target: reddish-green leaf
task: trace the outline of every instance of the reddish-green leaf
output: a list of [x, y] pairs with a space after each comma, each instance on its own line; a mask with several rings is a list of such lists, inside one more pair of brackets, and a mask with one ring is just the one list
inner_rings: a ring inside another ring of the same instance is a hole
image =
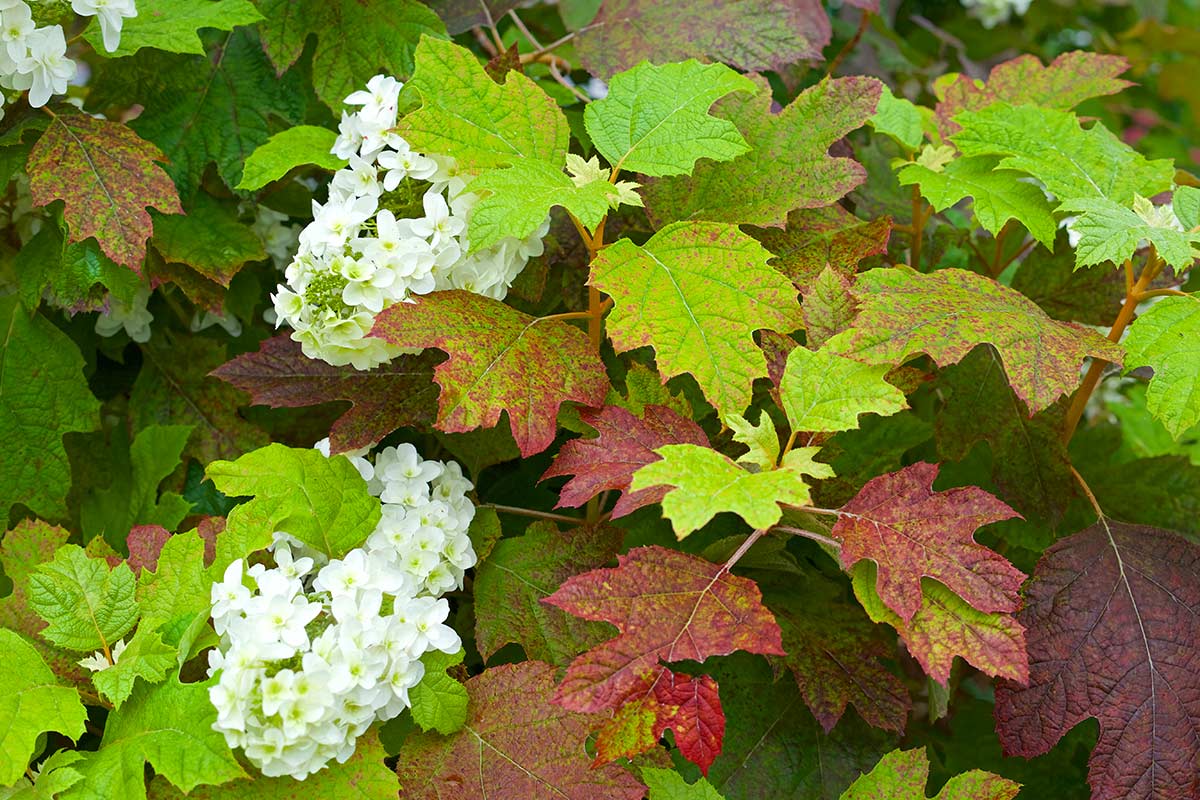
[[809, 286], [827, 266], [844, 275], [854, 274], [861, 259], [886, 252], [892, 225], [891, 217], [883, 217], [870, 221], [864, 221], [844, 210], [840, 205], [835, 204], [824, 208], [795, 210], [788, 215], [786, 229], [770, 227], [748, 229], [750, 233], [775, 256], [769, 262], [803, 289]]
[[549, 665], [534, 661], [491, 668], [464, 683], [469, 697], [469, 717], [463, 729], [451, 737], [430, 733], [411, 735], [404, 742], [397, 767], [401, 796], [409, 800], [528, 800], [553, 797], [562, 800], [642, 800], [644, 786], [624, 769], [613, 764], [593, 769], [583, 744], [600, 719], [597, 715], [573, 713], [552, 702], [556, 670]]
[[[842, 795], [841, 800], [926, 800], [926, 786], [929, 775], [929, 761], [923, 749], [896, 750], [886, 755], [875, 768], [861, 777]], [[1020, 792], [1020, 785], [999, 776], [978, 769], [951, 778], [933, 800], [1011, 800]]]
[[610, 622], [618, 627], [622, 634], [588, 651], [571, 663], [554, 699], [565, 707], [582, 711], [596, 711], [614, 707], [663, 662], [686, 660], [703, 661], [712, 655], [726, 655], [736, 650], [775, 655], [783, 655], [779, 628], [770, 612], [762, 605], [760, 592], [752, 580], [728, 574], [722, 566], [681, 552], [655, 546], [638, 548], [619, 558], [617, 568], [597, 570], [570, 578], [552, 595], [544, 601], [583, 618]]
[[633, 474], [641, 467], [660, 458], [654, 451], [663, 445], [689, 443], [707, 447], [708, 440], [701, 428], [692, 421], [663, 406], [647, 404], [640, 419], [621, 407], [607, 406], [599, 410], [581, 409], [580, 418], [597, 431], [598, 437], [575, 439], [564, 444], [554, 462], [541, 478], [574, 475], [563, 487], [556, 507], [579, 507], [603, 491], [620, 491], [621, 495], [611, 513], [612, 518], [622, 517], [641, 507], [660, 502], [669, 490], [664, 485], [635, 492], [628, 490]]
[[554, 441], [557, 411], [563, 402], [572, 401], [591, 406], [600, 406], [609, 386], [603, 365], [590, 348], [585, 332], [560, 320], [540, 320], [487, 297], [461, 290], [450, 290], [417, 297], [413, 303], [397, 303], [379, 315], [372, 333], [400, 347], [442, 349], [451, 357], [434, 368], [434, 379], [440, 388], [437, 428], [451, 433], [496, 426], [503, 411], [507, 412], [514, 437], [524, 457], [543, 451]]
[[65, 203], [64, 215], [68, 225], [71, 243], [95, 236], [105, 254], [115, 262], [140, 273], [153, 225], [146, 207], [153, 207], [166, 213], [183, 213], [175, 186], [157, 162], [166, 161], [162, 152], [123, 124], [76, 114], [64, 114], [55, 117], [30, 153], [27, 165], [34, 205], [43, 206], [60, 199]]
[[129, 532], [126, 538], [126, 542], [129, 553], [126, 562], [136, 575], [145, 570], [152, 572], [157, 569], [157, 562], [163, 546], [171, 537], [171, 532], [160, 525], [149, 524], [135, 526]]
[[860, 77], [828, 79], [808, 89], [777, 114], [771, 111], [772, 97], [766, 81], [759, 76], [757, 94], [735, 93], [716, 103], [715, 114], [734, 122], [752, 150], [728, 162], [705, 161], [697, 165], [691, 175], [653, 181], [644, 191], [645, 203], [656, 223], [685, 219], [783, 226], [791, 209], [827, 206], [866, 180], [865, 170], [852, 159], [828, 155], [829, 146], [863, 124], [875, 111], [882, 85], [874, 78]]
[[818, 350], [826, 341], [851, 326], [858, 309], [857, 302], [851, 291], [852, 279], [837, 271], [831, 266], [827, 266], [811, 283], [803, 295], [802, 309], [805, 322], [807, 346]]
[[744, 71], [772, 69], [803, 59], [818, 58], [831, 37], [830, 19], [820, 0], [795, 0], [785, 3], [757, 0], [747, 3], [730, 4], [719, 0], [705, 0], [701, 3], [672, 0], [605, 0], [594, 20], [581, 31], [577, 45], [583, 65], [593, 73], [605, 78], [647, 59], [657, 64], [690, 58], [726, 62]]
[[1041, 557], [1019, 618], [1029, 629], [1030, 676], [1027, 688], [1006, 683], [997, 688], [996, 727], [1006, 753], [1030, 757], [1046, 752], [1073, 727], [1089, 717], [1099, 720], [1100, 737], [1088, 764], [1093, 800], [1187, 800], [1200, 794], [1200, 694], [1196, 688], [1200, 675], [1200, 547], [1175, 534], [1161, 529], [1102, 521], [1052, 546]]
[[931, 488], [939, 470], [938, 466], [922, 462], [871, 480], [842, 510], [831, 534], [842, 542], [841, 563], [848, 572], [862, 559], [874, 560], [878, 568], [877, 591], [885, 603], [908, 622], [922, 607], [921, 577], [932, 577], [982, 612], [1013, 612], [1019, 605], [1018, 593], [1025, 576], [1000, 555], [974, 541], [974, 532], [983, 525], [1017, 516], [1011, 508], [978, 487], [965, 487], [936, 492]]
[[337, 401], [349, 402], [351, 406], [333, 425], [330, 431], [331, 450], [336, 453], [371, 446], [398, 428], [423, 426], [432, 422], [437, 388], [433, 382], [433, 354], [400, 356], [370, 371], [361, 371], [346, 367], [335, 367], [303, 355], [299, 344], [285, 334], [263, 341], [258, 352], [241, 355], [215, 369], [211, 374], [250, 394], [252, 402], [277, 408], [296, 408]]
[[1120, 363], [1123, 353], [1121, 347], [1092, 330], [1070, 323], [1054, 321], [1029, 299], [985, 276], [957, 269], [944, 269], [925, 275], [905, 268], [874, 269], [860, 275], [853, 290], [861, 306], [853, 327], [825, 345], [833, 351], [867, 363], [895, 365], [924, 352], [941, 366], [958, 362], [980, 343], [991, 343], [1000, 354], [1009, 382], [1032, 415], [1078, 386], [1080, 364], [1086, 356]]

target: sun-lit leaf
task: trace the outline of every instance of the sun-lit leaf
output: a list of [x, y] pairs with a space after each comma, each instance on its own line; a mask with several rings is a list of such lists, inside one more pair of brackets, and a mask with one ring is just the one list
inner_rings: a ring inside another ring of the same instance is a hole
[[162, 682], [172, 667], [176, 666], [177, 650], [163, 642], [161, 635], [144, 626], [139, 626], [115, 664], [93, 674], [93, 681], [99, 694], [113, 704], [115, 709], [119, 709], [132, 693], [136, 680], [140, 678], [151, 684]]
[[774, 255], [770, 263], [803, 289], [809, 287], [826, 267], [845, 275], [852, 275], [864, 258], [886, 252], [892, 225], [890, 217], [883, 217], [870, 221], [862, 220], [835, 204], [824, 208], [795, 210], [788, 215], [787, 226], [783, 229], [771, 227], [746, 229]]
[[135, 579], [129, 567], [122, 562], [113, 570], [101, 559], [91, 558], [78, 545], [65, 545], [57, 551], [53, 560], [43, 564], [29, 577], [28, 604], [33, 611], [50, 624], [39, 634], [58, 646], [82, 652], [88, 652], [110, 647], [136, 624], [139, 614], [139, 607], [135, 598]]
[[1155, 370], [1146, 397], [1146, 405], [1151, 414], [1163, 423], [1169, 433], [1177, 439], [1200, 420], [1200, 365], [1194, 356], [1194, 351], [1182, 345], [1200, 335], [1200, 303], [1195, 296], [1163, 298], [1135, 320], [1125, 341], [1128, 356], [1127, 367], [1150, 366]]
[[378, 316], [373, 333], [397, 346], [409, 348], [438, 348], [451, 356], [434, 368], [434, 380], [441, 388], [436, 426], [444, 432], [463, 432], [497, 425], [502, 412], [507, 412], [512, 433], [525, 457], [549, 448], [555, 436], [557, 411], [563, 402], [571, 401], [590, 406], [600, 406], [609, 385], [600, 359], [590, 350], [586, 333], [560, 320], [539, 320], [492, 299], [464, 290], [449, 290], [414, 298], [415, 302], [394, 304]]
[[158, 555], [153, 571], [144, 570], [138, 575], [137, 597], [141, 610], [141, 627], [162, 631], [164, 641], [172, 646], [178, 645], [183, 631], [198, 614], [208, 614], [212, 581], [219, 580], [228, 561], [248, 555], [242, 552], [227, 554], [210, 575], [206, 573], [205, 544], [197, 532], [173, 535], [165, 541]]
[[648, 796], [649, 800], [724, 800], [704, 777], [692, 783], [686, 782], [680, 774], [674, 770], [651, 767], [643, 767], [641, 771], [642, 779], [646, 784], [649, 792]]
[[648, 674], [656, 671], [660, 661], [667, 663], [683, 660], [703, 661], [710, 656], [728, 654], [737, 650], [766, 654], [783, 655], [779, 628], [769, 611], [762, 606], [760, 592], [751, 580], [729, 574], [721, 566], [691, 555], [655, 546], [637, 548], [618, 558], [618, 567], [597, 570], [569, 578], [546, 602], [585, 619], [612, 622], [622, 634], [586, 652], [573, 661], [555, 695], [555, 702], [578, 711], [600, 711], [618, 704]]
[[456, 654], [448, 654], [438, 651], [429, 651], [420, 658], [426, 671], [420, 682], [410, 690], [411, 711], [415, 722], [425, 731], [434, 730], [444, 735], [449, 735], [461, 730], [467, 719], [468, 701], [467, 693], [459, 681], [447, 674], [447, 670], [462, 662], [464, 652], [460, 649]]
[[884, 379], [890, 368], [865, 364], [824, 351], [813, 351], [799, 346], [789, 354], [780, 385], [782, 406], [795, 432], [831, 432], [858, 428], [860, 414], [875, 413], [885, 417], [908, 407], [903, 393]]
[[905, 97], [897, 97], [886, 84], [882, 91], [876, 111], [868, 122], [875, 131], [889, 136], [910, 151], [919, 150], [924, 139], [924, 127], [920, 108]]
[[1085, 267], [1108, 262], [1119, 264], [1133, 257], [1144, 241], [1148, 242], [1163, 261], [1179, 270], [1188, 269], [1200, 252], [1195, 246], [1200, 240], [1200, 235], [1187, 233], [1145, 219], [1133, 209], [1104, 198], [1089, 198], [1070, 201], [1062, 205], [1061, 210], [1078, 213], [1077, 217], [1071, 224], [1071, 228], [1079, 237], [1076, 247], [1076, 267]]
[[[894, 751], [888, 754], [868, 773], [859, 778], [842, 796], [842, 800], [927, 800], [926, 787], [929, 776], [929, 761], [924, 749]], [[999, 776], [978, 769], [951, 778], [932, 800], [1012, 800], [1020, 791], [1020, 785]]]
[[308, 125], [301, 125], [289, 128], [272, 136], [246, 158], [242, 178], [236, 189], [255, 191], [283, 177], [291, 170], [302, 165], [313, 165], [329, 171], [335, 171], [345, 166], [347, 162], [331, 153], [336, 137], [335, 132], [323, 127]]
[[99, 53], [111, 58], [117, 58], [130, 55], [145, 47], [177, 53], [203, 54], [204, 50], [199, 34], [199, 29], [216, 29], [227, 31], [239, 25], [247, 25], [264, 19], [250, 0], [222, 0], [199, 2], [192, 0], [139, 0], [137, 7], [138, 15], [123, 21], [119, 45], [110, 54], [104, 47], [99, 20], [94, 20], [84, 33], [84, 38]]

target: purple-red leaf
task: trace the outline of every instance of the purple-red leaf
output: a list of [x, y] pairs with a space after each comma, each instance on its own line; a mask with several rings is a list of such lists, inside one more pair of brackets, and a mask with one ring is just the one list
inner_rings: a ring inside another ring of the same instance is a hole
[[584, 409], [579, 412], [581, 420], [598, 431], [598, 437], [576, 439], [566, 442], [542, 479], [567, 475], [575, 475], [563, 487], [556, 507], [579, 507], [603, 491], [620, 491], [621, 495], [610, 514], [612, 518], [622, 517], [641, 507], [660, 502], [670, 487], [662, 486], [631, 492], [629, 486], [633, 475], [640, 467], [661, 459], [654, 451], [663, 445], [689, 443], [707, 447], [709, 443], [702, 429], [694, 422], [663, 406], [647, 404], [640, 419], [621, 407], [607, 406], [598, 410]]
[[1073, 727], [1089, 717], [1099, 720], [1100, 737], [1088, 763], [1093, 800], [1192, 800], [1200, 795], [1200, 594], [1200, 547], [1176, 534], [1156, 528], [1102, 521], [1052, 546], [1042, 556], [1026, 594], [1026, 605], [1017, 617], [1028, 627], [1029, 682], [1026, 688], [1004, 682], [996, 690], [997, 731], [1006, 754], [1032, 757], [1046, 752]]
[[130, 556], [125, 560], [136, 575], [144, 570], [152, 572], [156, 570], [158, 559], [163, 547], [172, 535], [170, 531], [159, 525], [140, 525], [132, 528], [125, 539]]

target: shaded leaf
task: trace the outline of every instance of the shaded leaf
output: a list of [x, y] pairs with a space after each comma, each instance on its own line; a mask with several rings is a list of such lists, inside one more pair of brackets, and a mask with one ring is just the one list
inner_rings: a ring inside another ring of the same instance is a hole
[[680, 774], [674, 770], [650, 767], [643, 767], [640, 773], [649, 790], [649, 800], [723, 800], [707, 780], [703, 777], [691, 784], [686, 783]]
[[186, 216], [156, 216], [153, 243], [166, 262], [184, 263], [205, 277], [227, 288], [234, 276], [246, 262], [262, 260], [267, 257], [262, 241], [250, 226], [239, 222], [236, 204], [216, 201], [202, 192], [187, 207]]
[[298, 166], [311, 164], [330, 171], [336, 171], [346, 166], [346, 162], [331, 153], [337, 134], [326, 128], [309, 125], [301, 125], [286, 129], [272, 136], [246, 158], [242, 178], [236, 188], [243, 190], [257, 190], [274, 181], [281, 179], [291, 170]]
[[1125, 341], [1128, 354], [1127, 367], [1150, 366], [1155, 370], [1146, 395], [1146, 407], [1155, 418], [1161, 421], [1171, 435], [1177, 439], [1200, 421], [1200, 368], [1190, 344], [1200, 332], [1200, 303], [1196, 296], [1166, 296], [1136, 319], [1130, 329]]
[[[104, 307], [105, 300], [116, 300], [133, 306], [135, 296], [143, 284], [139, 275], [107, 258], [94, 238], [75, 243], [68, 243], [60, 224], [49, 222], [15, 254], [13, 262], [22, 303], [30, 309], [36, 309], [45, 295], [56, 305], [64, 306], [69, 312], [88, 311]], [[106, 299], [105, 290], [110, 293]]]
[[836, 204], [825, 208], [801, 209], [789, 213], [785, 229], [768, 227], [746, 229], [774, 255], [770, 263], [803, 289], [809, 287], [826, 267], [850, 276], [864, 258], [886, 252], [892, 221], [886, 216], [872, 221], [862, 221]]
[[[842, 796], [842, 800], [926, 800], [926, 785], [928, 781], [929, 761], [923, 749], [893, 751], [888, 754], [868, 773], [859, 778]], [[933, 800], [1011, 800], [1020, 792], [1020, 785], [999, 776], [978, 770], [952, 777]]]
[[810, 348], [819, 349], [826, 341], [851, 326], [859, 308], [851, 290], [852, 280], [830, 266], [826, 266], [804, 293], [802, 309], [805, 324], [806, 342]]
[[137, 576], [144, 570], [154, 571], [163, 547], [172, 535], [170, 531], [159, 525], [136, 525], [130, 529], [126, 539], [126, 546], [130, 556], [125, 560]]
[[1035, 302], [1050, 316], [1056, 319], [1108, 327], [1115, 321], [1124, 299], [1125, 289], [1123, 273], [1107, 265], [1074, 269], [1074, 255], [1064, 237], [1057, 242], [1059, 250], [1052, 255], [1042, 250], [1035, 250], [1023, 259], [1010, 286]]

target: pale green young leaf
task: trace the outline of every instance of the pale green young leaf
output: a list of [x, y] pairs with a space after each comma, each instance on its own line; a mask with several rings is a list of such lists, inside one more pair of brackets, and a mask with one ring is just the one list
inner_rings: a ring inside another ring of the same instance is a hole
[[[162, 547], [154, 572], [145, 570], [139, 575], [136, 595], [141, 609], [141, 627], [159, 631], [167, 644], [178, 645], [182, 634], [198, 613], [206, 614], [209, 607], [209, 591], [212, 581], [220, 579], [220, 573], [207, 576], [204, 561], [204, 543], [195, 530], [170, 537]], [[239, 553], [232, 556], [240, 558], [249, 553]], [[223, 534], [218, 541], [226, 539]]]
[[618, 353], [649, 345], [654, 349], [660, 374], [665, 378], [685, 373], [693, 375], [707, 399], [724, 415], [741, 413], [749, 405], [753, 379], [767, 376], [766, 359], [752, 337], [755, 330], [768, 329], [787, 334], [803, 325], [795, 286], [767, 263], [770, 253], [735, 226], [717, 223], [689, 222], [667, 225], [640, 247], [623, 238], [603, 250], [592, 263], [591, 284], [612, 296], [616, 304], [607, 321], [609, 335]]
[[829, 464], [815, 460], [816, 455], [821, 451], [821, 446], [805, 446], [801, 447], [794, 447], [783, 455], [780, 461], [780, 468], [819, 479], [831, 478], [835, 476], [835, 471]]
[[[926, 786], [929, 776], [929, 761], [923, 748], [908, 750], [896, 750], [884, 756], [872, 770], [858, 778], [841, 796], [840, 800], [878, 800], [883, 797], [892, 800], [926, 800]], [[1020, 785], [997, 775], [979, 770], [973, 770], [951, 778], [933, 800], [1011, 800], [1020, 792]]]
[[1097, 122], [1085, 130], [1074, 113], [1032, 106], [1011, 106], [1005, 103], [996, 103], [982, 110], [963, 112], [954, 118], [963, 129], [951, 138], [964, 156], [1003, 155], [998, 167], [1024, 171], [1040, 180], [1060, 202], [1082, 198], [1106, 198], [1120, 204], [1130, 203], [1136, 193], [1148, 197], [1170, 188], [1175, 173], [1171, 160], [1148, 161]]
[[994, 235], [998, 234], [1008, 220], [1015, 219], [1025, 226], [1036, 240], [1049, 247], [1053, 246], [1057, 225], [1050, 202], [1040, 188], [1027, 182], [1019, 172], [996, 168], [999, 158], [995, 156], [976, 156], [953, 159], [939, 172], [917, 163], [908, 164], [898, 171], [900, 185], [919, 184], [922, 196], [939, 212], [969, 196], [973, 198], [973, 211], [981, 226]]
[[701, 777], [694, 783], [688, 784], [679, 773], [672, 769], [649, 767], [642, 767], [641, 772], [642, 778], [649, 791], [648, 800], [723, 800], [722, 795], [717, 792], [705, 777]]
[[284, 530], [301, 541], [332, 558], [339, 558], [351, 549], [360, 546], [374, 529], [381, 515], [379, 500], [369, 494], [366, 482], [347, 458], [328, 458], [313, 448], [292, 448], [276, 443], [249, 453], [232, 462], [222, 461], [210, 463], [206, 472], [218, 490], [229, 496], [253, 495], [253, 499], [235, 508], [229, 515], [226, 532], [242, 529], [270, 534], [276, 530]]
[[904, 393], [884, 379], [891, 367], [884, 365], [868, 365], [825, 351], [813, 351], [798, 346], [788, 356], [780, 386], [781, 403], [794, 432], [830, 432], [851, 430], [859, 427], [858, 417], [869, 412], [888, 417], [908, 407]]
[[151, 684], [162, 682], [171, 668], [177, 664], [177, 650], [164, 643], [161, 633], [141, 624], [114, 664], [93, 674], [93, 682], [100, 695], [111, 702], [117, 710], [130, 696], [138, 677]]
[[749, 447], [749, 451], [738, 458], [737, 462], [755, 464], [762, 470], [774, 469], [778, 461], [780, 449], [778, 434], [773, 421], [769, 414], [762, 412], [758, 424], [752, 423], [740, 415], [729, 415], [723, 421], [733, 432], [733, 440]]
[[1200, 225], [1200, 188], [1189, 186], [1179, 186], [1174, 192], [1172, 200], [1172, 210], [1185, 230], [1190, 231]]
[[247, 157], [244, 166], [242, 178], [236, 188], [242, 190], [258, 190], [270, 183], [283, 177], [292, 169], [298, 166], [311, 164], [326, 170], [335, 171], [345, 166], [346, 162], [331, 153], [337, 134], [326, 128], [309, 125], [291, 127], [274, 135]]
[[636, 491], [653, 486], [672, 486], [662, 501], [663, 513], [672, 523], [676, 536], [681, 540], [722, 512], [734, 512], [756, 529], [767, 528], [777, 523], [783, 513], [778, 504], [807, 505], [812, 498], [800, 470], [784, 469], [753, 473], [714, 450], [696, 444], [665, 445], [655, 451], [662, 459], [642, 467], [634, 474], [630, 489]]
[[62, 792], [82, 780], [84, 776], [72, 766], [83, 758], [83, 754], [73, 750], [58, 750], [39, 765], [36, 783], [31, 783], [27, 776], [8, 789], [0, 788], [0, 800], [56, 800]]
[[91, 652], [113, 644], [133, 627], [139, 616], [139, 607], [135, 598], [135, 578], [130, 568], [123, 562], [110, 569], [104, 560], [89, 557], [81, 547], [68, 544], [58, 549], [52, 562], [41, 565], [29, 578], [29, 606], [49, 624], [41, 633], [43, 637], [61, 647], [78, 651]]
[[1191, 295], [1164, 297], [1134, 321], [1124, 342], [1127, 355], [1126, 370], [1148, 365], [1155, 370], [1146, 394], [1146, 407], [1154, 417], [1161, 421], [1171, 435], [1177, 440], [1188, 430], [1200, 421], [1200, 360], [1195, 357], [1194, 343], [1200, 340], [1200, 298]]
[[701, 64], [693, 59], [679, 63], [652, 65], [646, 62], [612, 77], [607, 96], [588, 105], [584, 113], [585, 126], [597, 150], [613, 165], [619, 168], [652, 176], [664, 176], [690, 173], [699, 158], [726, 161], [747, 152], [749, 147], [733, 123], [712, 116], [707, 112], [715, 101], [734, 91], [754, 93], [757, 89], [752, 81], [722, 64]]
[[203, 44], [198, 34], [201, 29], [208, 28], [228, 31], [239, 25], [249, 25], [264, 18], [249, 0], [137, 0], [137, 16], [124, 20], [118, 47], [111, 53], [105, 49], [98, 19], [93, 19], [84, 33], [84, 38], [99, 54], [112, 58], [130, 55], [145, 47], [177, 53], [204, 54]]
[[78, 739], [83, 733], [87, 714], [78, 692], [73, 688], [61, 685], [33, 646], [14, 631], [0, 627], [0, 712], [0, 787], [12, 784], [22, 776], [30, 759], [34, 756], [37, 739], [45, 731], [56, 731], [72, 739]]
[[508, 237], [525, 239], [545, 221], [552, 206], [561, 206], [577, 218], [591, 231], [617, 202], [619, 194], [617, 187], [605, 180], [592, 181], [579, 186], [556, 165], [533, 159], [520, 159], [507, 168], [485, 172], [469, 184], [468, 191], [489, 193], [473, 208], [470, 220], [469, 238], [471, 250], [483, 250]]
[[1154, 246], [1158, 256], [1168, 264], [1180, 271], [1189, 268], [1199, 253], [1194, 246], [1200, 241], [1200, 234], [1191, 234], [1156, 224], [1154, 219], [1148, 220], [1128, 207], [1104, 198], [1070, 200], [1061, 206], [1061, 210], [1079, 214], [1070, 226], [1080, 237], [1076, 247], [1076, 269], [1107, 262], [1120, 264], [1134, 255], [1143, 239]]
[[444, 735], [450, 735], [461, 729], [467, 720], [468, 697], [466, 690], [459, 681], [447, 674], [448, 669], [462, 662], [465, 652], [460, 649], [457, 653], [447, 654], [437, 651], [431, 651], [420, 657], [426, 671], [422, 679], [409, 693], [413, 720], [425, 731], [435, 730]]
[[159, 685], [138, 684], [122, 708], [109, 715], [99, 749], [89, 753], [75, 766], [86, 778], [61, 795], [61, 800], [146, 800], [145, 763], [149, 763], [158, 774], [186, 793], [203, 784], [219, 784], [246, 776], [221, 734], [212, 728], [218, 714], [208, 695], [210, 682], [182, 684], [174, 675]]
[[533, 80], [518, 72], [508, 72], [505, 83], [499, 85], [489, 77], [473, 53], [455, 44], [425, 36], [416, 49], [416, 71], [403, 90], [405, 94], [421, 100], [421, 107], [403, 117], [396, 128], [415, 150], [433, 153], [453, 153], [460, 169], [474, 171], [514, 164], [523, 158], [545, 161], [558, 168], [563, 165], [568, 144], [569, 126], [557, 104]]
[[876, 112], [868, 122], [877, 132], [889, 136], [908, 150], [915, 151], [920, 148], [924, 137], [921, 113], [918, 107], [906, 98], [897, 98], [888, 86], [884, 85]]

